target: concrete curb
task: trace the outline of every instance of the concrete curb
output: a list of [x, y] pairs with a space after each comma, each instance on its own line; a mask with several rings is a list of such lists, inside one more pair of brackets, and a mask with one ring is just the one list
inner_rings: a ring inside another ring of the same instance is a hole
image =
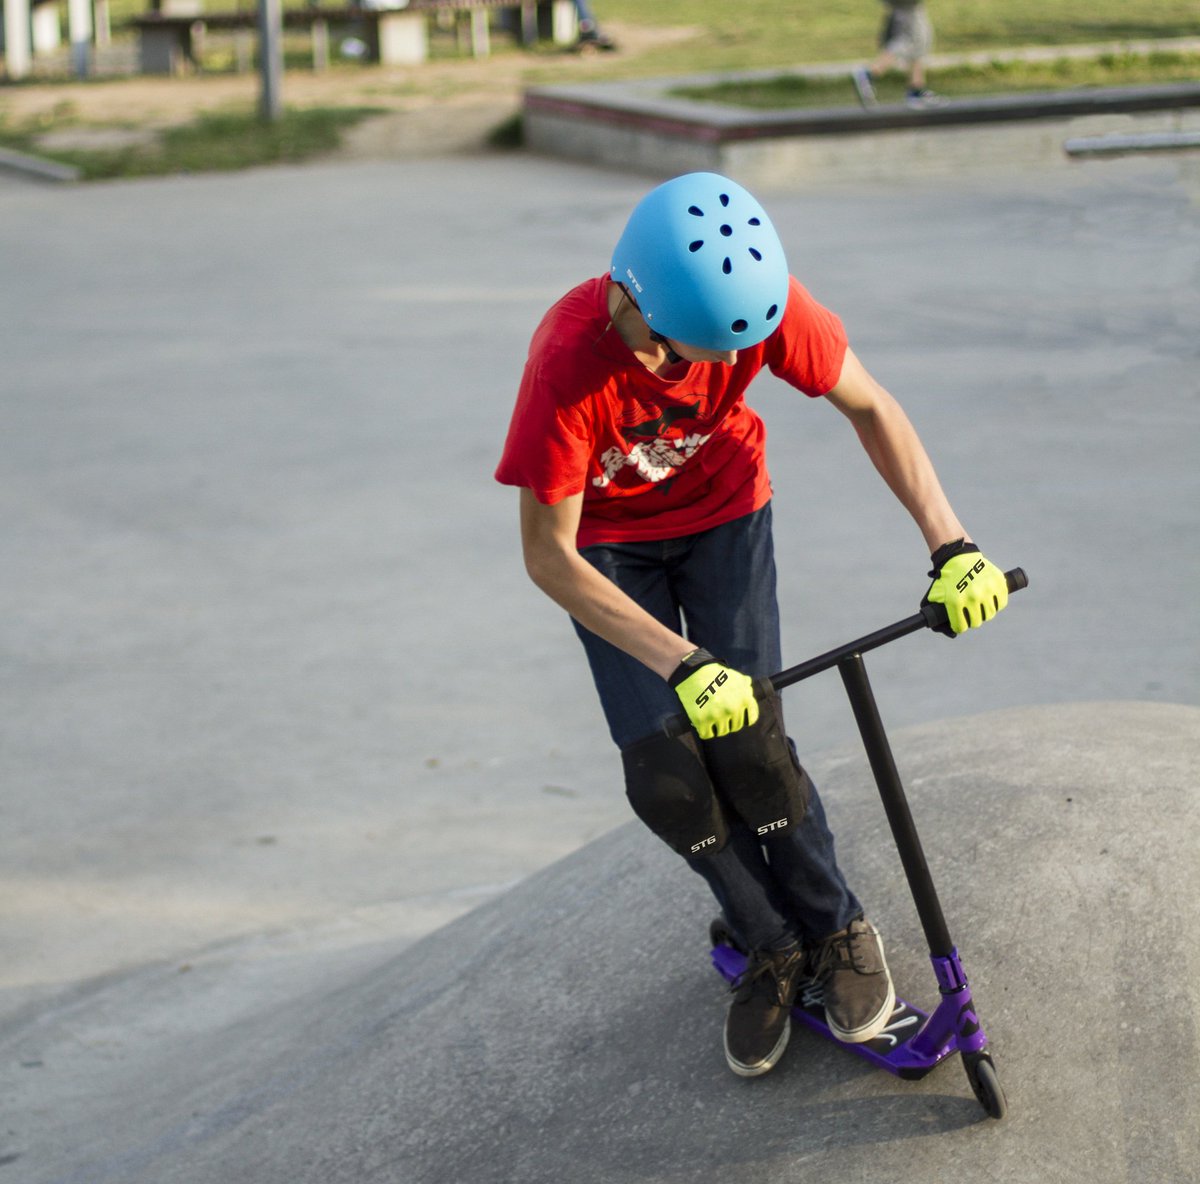
[[[902, 180], [915, 175], [958, 173], [966, 166], [1033, 164], [1043, 166], [1105, 153], [1063, 154], [1064, 140], [1081, 134], [1150, 136], [1182, 132], [1183, 113], [1200, 110], [1200, 83], [1030, 93], [947, 101], [935, 107], [913, 109], [898, 103], [865, 110], [851, 106], [833, 109], [753, 111], [713, 102], [691, 101], [676, 94], [680, 89], [709, 87], [723, 81], [844, 77], [863, 64], [857, 60], [772, 69], [572, 86], [532, 87], [523, 102], [526, 145], [535, 151], [662, 176], [698, 168], [727, 172], [757, 186], [809, 184], [818, 179], [872, 182]], [[930, 56], [931, 67], [1096, 58], [1106, 54], [1200, 51], [1200, 38], [1178, 38], [1083, 45], [1041, 46]]]
[[68, 165], [9, 149], [0, 148], [0, 171], [9, 172], [36, 180], [60, 183], [75, 182], [80, 179], [80, 170]]
[[1175, 151], [1200, 148], [1200, 132], [1166, 132], [1157, 134], [1137, 135], [1116, 135], [1068, 139], [1063, 146], [1068, 156], [1113, 155], [1142, 152]]
[[946, 101], [936, 107], [912, 108], [898, 103], [871, 108], [753, 111], [717, 103], [692, 102], [671, 93], [681, 87], [710, 84], [720, 78], [711, 77], [532, 88], [524, 95], [525, 140], [530, 150], [662, 176], [707, 169], [730, 174], [753, 186], [772, 187], [825, 180], [878, 182], [1023, 164], [1050, 166], [1072, 159], [1063, 153], [1065, 139], [1116, 134], [1142, 136], [1200, 130], [1200, 83], [1045, 92]]
[[1042, 92], [945, 101], [936, 107], [912, 108], [899, 103], [867, 109], [844, 107], [829, 109], [752, 111], [714, 103], [692, 102], [667, 95], [665, 87], [678, 88], [678, 80], [665, 85], [657, 96], [640, 87], [607, 83], [581, 87], [548, 87], [531, 89], [525, 96], [526, 114], [555, 115], [664, 132], [710, 144], [796, 135], [835, 135], [907, 128], [928, 128], [1001, 122], [1062, 119], [1073, 116], [1186, 109], [1200, 106], [1200, 83], [1183, 83], [1144, 87], [1105, 88], [1082, 91]]

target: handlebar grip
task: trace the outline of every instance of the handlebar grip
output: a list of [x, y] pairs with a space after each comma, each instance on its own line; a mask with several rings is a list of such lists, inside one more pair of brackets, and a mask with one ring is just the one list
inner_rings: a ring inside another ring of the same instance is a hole
[[[945, 626], [948, 622], [948, 615], [944, 606], [939, 603], [931, 603], [922, 606], [920, 611], [928, 628], [935, 629]], [[1023, 568], [1017, 567], [1003, 573], [1009, 593], [1013, 593], [1028, 587], [1028, 578]]]
[[1005, 572], [1005, 577], [1008, 589], [1010, 593], [1026, 588], [1028, 585], [1028, 578], [1023, 568], [1018, 567]]

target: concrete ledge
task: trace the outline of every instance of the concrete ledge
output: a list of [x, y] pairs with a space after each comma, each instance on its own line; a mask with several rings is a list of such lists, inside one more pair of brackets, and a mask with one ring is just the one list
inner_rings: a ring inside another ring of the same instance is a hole
[[0, 148], [0, 171], [9, 172], [36, 180], [55, 182], [73, 182], [79, 180], [80, 171], [75, 167], [9, 149]]
[[1063, 148], [1069, 156], [1104, 155], [1113, 155], [1133, 153], [1200, 149], [1200, 131], [1194, 132], [1169, 132], [1141, 135], [1115, 135], [1077, 138], [1066, 141]]
[[[597, 84], [587, 87], [548, 87], [531, 89], [525, 96], [525, 112], [541, 115], [554, 114], [667, 132], [713, 144], [792, 135], [838, 135], [883, 130], [939, 127], [1033, 120], [1054, 120], [1075, 116], [1200, 108], [1200, 82], [1149, 87], [1107, 88], [1082, 91], [1046, 92], [952, 100], [935, 107], [911, 108], [905, 105], [882, 105], [871, 109], [849, 108], [752, 111], [719, 104], [692, 102], [662, 92], [655, 98], [648, 89], [621, 84]], [[670, 84], [670, 89], [693, 84], [679, 80]]]
[[1035, 93], [947, 101], [938, 107], [914, 109], [897, 103], [866, 110], [855, 108], [757, 111], [678, 98], [671, 91], [720, 81], [720, 75], [662, 80], [532, 88], [524, 96], [525, 138], [531, 150], [664, 175], [699, 167], [735, 173], [751, 183], [768, 184], [831, 169], [869, 180], [893, 175], [915, 161], [925, 171], [945, 156], [946, 167], [958, 169], [968, 160], [1062, 158], [1062, 141], [1067, 135], [1178, 131], [1183, 114], [1200, 113], [1200, 83]]

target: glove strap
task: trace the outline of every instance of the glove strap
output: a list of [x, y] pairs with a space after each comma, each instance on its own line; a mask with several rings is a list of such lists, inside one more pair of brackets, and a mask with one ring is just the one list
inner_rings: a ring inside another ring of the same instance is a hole
[[942, 545], [931, 556], [932, 570], [928, 573], [931, 578], [936, 579], [939, 575], [943, 566], [952, 558], [961, 554], [980, 553], [980, 549], [972, 542], [968, 542], [963, 537]]
[[668, 680], [670, 687], [675, 688], [697, 670], [716, 661], [713, 655], [707, 650], [700, 648], [685, 655]]

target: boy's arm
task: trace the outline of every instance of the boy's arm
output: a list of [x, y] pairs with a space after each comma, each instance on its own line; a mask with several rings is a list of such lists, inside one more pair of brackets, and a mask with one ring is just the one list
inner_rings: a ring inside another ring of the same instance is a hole
[[550, 505], [542, 504], [530, 490], [522, 487], [520, 504], [521, 530], [526, 569], [534, 583], [584, 627], [634, 657], [671, 684], [692, 726], [703, 739], [724, 735], [755, 723], [760, 714], [751, 678], [732, 669], [657, 620], [577, 553], [576, 540], [582, 507], [582, 493]]
[[897, 498], [905, 506], [923, 534], [931, 556], [933, 581], [922, 603], [942, 603], [947, 611], [947, 624], [938, 630], [952, 636], [985, 623], [1006, 607], [1008, 594], [1004, 573], [983, 557], [971, 542], [942, 489], [931, 462], [912, 425], [896, 400], [871, 376], [848, 348], [840, 377], [826, 397], [850, 420], [871, 460]]
[[667, 680], [679, 666], [682, 659], [697, 647], [659, 622], [581, 556], [575, 546], [582, 508], [583, 494], [572, 495], [553, 505], [542, 504], [528, 488], [520, 489], [520, 523], [525, 567], [533, 582], [583, 626], [635, 658]]
[[891, 490], [908, 511], [921, 531], [931, 555], [947, 542], [968, 537], [942, 489], [932, 464], [915, 430], [897, 401], [870, 375], [852, 350], [847, 350], [839, 380], [825, 398], [849, 419], [870, 459]]

